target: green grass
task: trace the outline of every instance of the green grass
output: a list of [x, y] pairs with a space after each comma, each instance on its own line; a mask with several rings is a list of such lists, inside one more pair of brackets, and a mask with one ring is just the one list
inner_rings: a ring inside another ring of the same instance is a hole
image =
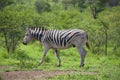
[[[7, 66], [5, 69], [0, 69], [0, 72], [22, 70], [46, 70], [50, 71], [57, 70], [70, 70], [77, 71], [79, 74], [75, 74], [61, 75], [53, 77], [49, 77], [45, 79], [54, 80], [75, 80], [73, 79], [80, 80], [78, 79], [83, 80], [119, 80], [120, 78], [120, 56], [118, 56], [119, 53], [116, 53], [117, 55], [113, 54], [113, 52], [109, 50], [109, 52], [107, 56], [103, 55], [92, 54], [89, 50], [85, 60], [85, 66], [81, 68], [82, 67], [79, 67], [80, 60], [80, 56], [75, 48], [68, 49], [66, 50], [62, 50], [60, 51], [60, 55], [62, 63], [62, 65], [61, 67], [57, 67], [57, 59], [55, 55], [54, 55], [52, 50], [50, 50], [45, 58], [45, 59], [44, 63], [40, 66], [37, 66], [37, 64], [38, 64], [42, 54], [42, 49], [43, 49], [38, 43], [34, 43], [36, 44], [25, 46], [24, 46], [21, 44], [18, 50], [14, 53], [8, 56], [6, 53], [2, 53], [1, 51], [0, 56], [1, 58], [0, 65]], [[86, 75], [81, 74], [83, 72], [88, 72], [98, 73], [96, 74], [91, 75], [89, 74], [84, 74]]]

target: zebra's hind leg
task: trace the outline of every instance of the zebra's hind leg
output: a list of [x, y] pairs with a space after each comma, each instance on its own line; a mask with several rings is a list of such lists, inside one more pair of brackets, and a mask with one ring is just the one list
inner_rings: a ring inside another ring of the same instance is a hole
[[41, 60], [39, 64], [40, 66], [44, 61], [44, 59], [49, 49], [50, 48], [45, 47], [43, 53]]
[[61, 65], [61, 60], [57, 49], [54, 50], [56, 56], [58, 60], [58, 65], [56, 66], [60, 67]]
[[85, 56], [87, 52], [86, 51], [83, 47], [79, 48], [78, 49], [79, 53], [81, 57], [81, 60], [80, 67], [83, 67], [84, 66]]

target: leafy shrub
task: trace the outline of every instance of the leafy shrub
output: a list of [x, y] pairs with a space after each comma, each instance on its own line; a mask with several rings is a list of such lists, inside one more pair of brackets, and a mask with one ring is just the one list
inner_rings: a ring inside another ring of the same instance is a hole
[[3, 80], [1, 76], [0, 75], [0, 80]]
[[43, 0], [37, 0], [35, 3], [36, 11], [37, 9], [38, 13], [40, 13], [44, 11], [48, 11], [47, 12], [51, 11], [50, 6], [51, 5]]
[[33, 61], [34, 59], [30, 57], [30, 56], [25, 53], [25, 51], [19, 50], [17, 50], [14, 57], [16, 57], [14, 58], [20, 61], [21, 62], [17, 65], [21, 68], [31, 68], [35, 65], [33, 64], [34, 62]]

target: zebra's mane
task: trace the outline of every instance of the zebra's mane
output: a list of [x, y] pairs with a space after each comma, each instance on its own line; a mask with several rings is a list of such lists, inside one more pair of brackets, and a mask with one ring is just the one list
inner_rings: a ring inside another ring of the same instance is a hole
[[39, 29], [37, 28], [44, 30], [48, 30], [46, 28], [42, 27], [30, 27], [27, 29], [33, 29], [31, 30]]

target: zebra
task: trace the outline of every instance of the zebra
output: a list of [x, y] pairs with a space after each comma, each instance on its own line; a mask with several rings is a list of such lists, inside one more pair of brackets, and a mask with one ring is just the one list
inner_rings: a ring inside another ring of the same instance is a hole
[[40, 66], [44, 61], [44, 59], [49, 49], [52, 49], [55, 53], [56, 56], [58, 60], [58, 65], [56, 66], [61, 66], [61, 61], [58, 50], [65, 49], [67, 49], [71, 47], [76, 47], [81, 57], [80, 67], [83, 67], [84, 65], [85, 56], [87, 52], [83, 47], [86, 42], [86, 45], [89, 50], [90, 48], [88, 41], [88, 37], [87, 33], [83, 30], [77, 29], [59, 30], [53, 29], [47, 30], [46, 28], [42, 27], [29, 27], [26, 32], [25, 36], [23, 40], [23, 44], [26, 45], [33, 39], [36, 39], [40, 41], [44, 47], [44, 51], [43, 52], [42, 57], [39, 64]]

